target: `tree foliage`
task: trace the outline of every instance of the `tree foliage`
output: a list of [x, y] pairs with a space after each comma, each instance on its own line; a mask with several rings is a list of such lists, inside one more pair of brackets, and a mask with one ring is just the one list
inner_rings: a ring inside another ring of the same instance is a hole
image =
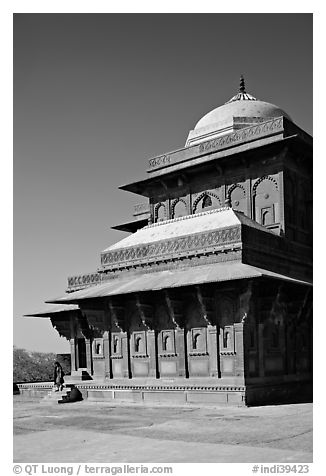
[[[14, 346], [13, 353], [13, 382], [27, 382], [44, 381], [48, 382], [53, 380], [54, 367], [54, 363], [57, 359], [57, 355], [53, 353], [30, 352], [24, 349], [20, 349]], [[68, 374], [67, 369], [63, 366], [65, 374]]]

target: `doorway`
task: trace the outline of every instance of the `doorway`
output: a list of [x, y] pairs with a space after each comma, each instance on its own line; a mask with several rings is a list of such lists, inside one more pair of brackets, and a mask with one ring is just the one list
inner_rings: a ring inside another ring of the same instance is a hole
[[78, 368], [85, 368], [87, 367], [86, 350], [86, 346], [85, 339], [83, 338], [79, 338], [77, 339], [78, 357]]

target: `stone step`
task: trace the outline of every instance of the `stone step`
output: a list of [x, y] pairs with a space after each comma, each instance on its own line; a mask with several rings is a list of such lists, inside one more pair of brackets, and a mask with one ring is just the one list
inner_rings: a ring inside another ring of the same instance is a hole
[[42, 403], [57, 403], [62, 400], [64, 400], [66, 399], [68, 394], [70, 393], [71, 389], [70, 387], [64, 387], [62, 391], [58, 391], [56, 392], [52, 390], [42, 399]]
[[[69, 384], [65, 385], [62, 391], [58, 391], [56, 392], [52, 390], [41, 400], [42, 403], [46, 403], [50, 404], [57, 403], [66, 403], [75, 401], [79, 401], [83, 399], [82, 396], [81, 392], [72, 384]], [[72, 393], [74, 395], [69, 395]]]

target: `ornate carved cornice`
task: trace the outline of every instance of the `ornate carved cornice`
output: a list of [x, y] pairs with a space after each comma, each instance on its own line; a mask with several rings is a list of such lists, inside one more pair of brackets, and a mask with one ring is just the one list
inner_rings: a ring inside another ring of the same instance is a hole
[[201, 254], [214, 253], [223, 247], [223, 251], [229, 245], [233, 245], [240, 242], [241, 236], [241, 227], [237, 225], [232, 227], [207, 232], [199, 233], [173, 239], [156, 241], [158, 242], [110, 251], [102, 254], [101, 259], [103, 268], [121, 265], [127, 266], [131, 266], [142, 263], [148, 263], [148, 261], [165, 261], [172, 258], [179, 259], [183, 257], [196, 256]]

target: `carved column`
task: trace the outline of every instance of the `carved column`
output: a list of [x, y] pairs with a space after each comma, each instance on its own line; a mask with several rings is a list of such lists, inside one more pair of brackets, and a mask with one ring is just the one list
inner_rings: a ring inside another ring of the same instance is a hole
[[196, 286], [196, 295], [200, 310], [202, 315], [204, 319], [207, 323], [207, 349], [209, 357], [209, 376], [214, 377], [220, 377], [219, 350], [219, 346], [218, 331], [217, 326], [215, 323], [216, 319], [216, 315], [214, 307], [214, 298], [208, 295], [203, 293], [203, 288], [199, 286]]
[[264, 323], [259, 323], [258, 326], [258, 345], [259, 365], [259, 377], [264, 377], [265, 375], [265, 359], [264, 338]]
[[[110, 329], [117, 329], [120, 331], [122, 364], [121, 365], [121, 373], [124, 378], [131, 378], [130, 346], [129, 343], [130, 339], [128, 325], [126, 319], [126, 315], [125, 308], [124, 304], [120, 301], [116, 299], [109, 299], [108, 306], [110, 314]], [[111, 341], [109, 346], [110, 352], [110, 375], [114, 378], [113, 364], [112, 360], [113, 356], [112, 352]], [[119, 366], [120, 369], [120, 363]]]
[[244, 353], [244, 335], [243, 331], [244, 325], [241, 321], [241, 323], [234, 323], [234, 333], [235, 351], [236, 355], [235, 362], [235, 368], [234, 370], [235, 376], [244, 378], [245, 374], [245, 365], [247, 365]]
[[253, 297], [254, 293], [254, 285], [252, 280], [248, 280], [244, 289], [239, 298], [239, 309], [241, 325], [238, 323], [234, 325], [235, 335], [235, 350], [236, 354], [235, 363], [235, 374], [238, 375], [249, 377], [250, 373], [249, 367], [250, 365], [250, 359], [254, 359], [255, 365], [258, 365], [258, 352], [250, 350], [250, 330], [252, 329], [255, 333], [256, 339], [258, 332], [255, 321]]
[[103, 353], [105, 361], [104, 372], [105, 379], [106, 378], [112, 378], [111, 359], [110, 360], [111, 350], [111, 344], [110, 333], [109, 331], [105, 331], [103, 335]]
[[76, 337], [75, 320], [75, 316], [71, 314], [70, 317], [70, 334], [71, 336], [70, 341], [71, 361], [71, 371], [72, 373], [76, 371], [78, 367], [77, 368], [76, 351], [76, 343], [75, 341]]
[[156, 346], [157, 338], [157, 333], [154, 326], [154, 317], [153, 306], [145, 302], [143, 297], [138, 294], [136, 296], [136, 304], [141, 320], [143, 324], [146, 329], [146, 336], [147, 352], [149, 359], [149, 377], [156, 378], [158, 377], [158, 365], [157, 344]]
[[87, 369], [90, 375], [93, 375], [93, 370], [92, 351], [92, 340], [90, 339], [85, 339], [86, 349], [86, 357]]

